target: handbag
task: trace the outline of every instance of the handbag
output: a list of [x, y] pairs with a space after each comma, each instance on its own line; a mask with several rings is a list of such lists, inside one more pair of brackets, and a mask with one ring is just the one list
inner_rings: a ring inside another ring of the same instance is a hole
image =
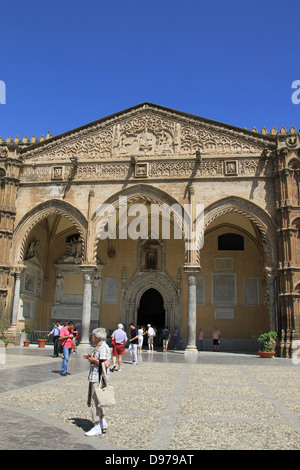
[[[102, 371], [101, 378], [99, 382], [99, 387], [95, 388], [95, 392], [97, 397], [99, 407], [109, 407], [115, 405], [114, 387], [110, 385], [108, 385], [107, 381], [107, 377], [105, 367], [103, 362], [101, 363]], [[103, 381], [103, 385], [101, 388], [101, 381]], [[99, 376], [100, 374], [100, 364], [99, 366]]]

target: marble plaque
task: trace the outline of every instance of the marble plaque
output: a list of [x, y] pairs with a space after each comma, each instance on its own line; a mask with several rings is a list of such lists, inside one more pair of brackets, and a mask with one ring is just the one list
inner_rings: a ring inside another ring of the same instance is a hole
[[246, 277], [243, 279], [244, 283], [244, 305], [247, 306], [258, 306], [259, 304], [259, 281], [258, 277]]
[[215, 268], [218, 269], [233, 269], [233, 258], [215, 258]]
[[215, 309], [215, 320], [234, 320], [234, 309]]
[[199, 305], [205, 305], [205, 278], [203, 277], [199, 277], [197, 278], [196, 293], [196, 304]]
[[118, 290], [118, 278], [116, 277], [111, 277], [109, 276], [104, 278], [103, 283], [103, 294], [102, 303], [105, 304], [116, 304], [117, 302]]
[[216, 306], [233, 306], [237, 305], [236, 284], [236, 273], [212, 273], [212, 304]]

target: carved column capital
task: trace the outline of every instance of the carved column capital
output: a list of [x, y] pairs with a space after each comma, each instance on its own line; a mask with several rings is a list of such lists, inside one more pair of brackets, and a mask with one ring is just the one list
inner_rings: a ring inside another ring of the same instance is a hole
[[19, 264], [21, 265], [16, 265], [12, 267], [11, 273], [15, 275], [17, 277], [15, 278], [20, 278], [23, 271], [25, 271], [27, 268], [27, 266], [23, 265]]

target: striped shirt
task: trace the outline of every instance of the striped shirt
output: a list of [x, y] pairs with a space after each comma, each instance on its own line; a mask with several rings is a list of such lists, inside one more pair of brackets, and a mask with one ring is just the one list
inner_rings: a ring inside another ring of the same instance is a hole
[[[98, 360], [102, 361], [106, 360], [110, 360], [111, 354], [111, 352], [106, 342], [104, 340], [102, 343], [95, 348], [92, 354], [92, 357], [94, 357]], [[91, 363], [90, 367], [89, 378], [89, 382], [99, 382], [99, 366]]]

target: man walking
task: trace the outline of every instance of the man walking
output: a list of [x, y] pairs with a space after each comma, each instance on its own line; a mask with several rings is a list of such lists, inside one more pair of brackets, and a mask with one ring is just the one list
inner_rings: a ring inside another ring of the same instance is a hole
[[128, 339], [126, 334], [123, 330], [123, 324], [119, 323], [121, 324], [118, 324], [118, 329], [114, 331], [112, 335], [112, 339], [114, 340], [112, 356], [113, 356], [113, 367], [109, 370], [113, 373], [116, 369], [116, 359], [118, 355], [118, 370], [120, 373], [121, 369], [122, 359], [122, 355], [125, 354], [125, 347]]
[[138, 363], [137, 355], [138, 339], [138, 331], [134, 324], [132, 323], [129, 324], [130, 334], [130, 338], [129, 340], [130, 344], [128, 350], [131, 356], [133, 365], [137, 365]]
[[61, 369], [61, 375], [63, 376], [70, 375], [67, 371], [69, 359], [70, 355], [72, 351], [73, 341], [73, 331], [74, 325], [72, 321], [69, 321], [60, 331], [60, 338], [63, 349], [63, 357]]
[[59, 321], [56, 321], [56, 322], [52, 330], [48, 335], [48, 338], [52, 333], [53, 337], [53, 342], [54, 350], [53, 357], [59, 357], [58, 344], [60, 336], [60, 331], [62, 327]]

